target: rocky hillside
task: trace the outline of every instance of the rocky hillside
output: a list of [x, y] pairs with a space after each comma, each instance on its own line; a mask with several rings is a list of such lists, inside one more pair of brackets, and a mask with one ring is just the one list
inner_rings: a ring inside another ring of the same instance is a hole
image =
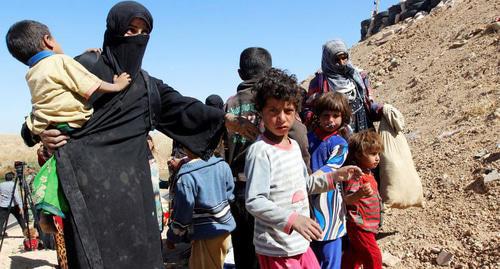
[[439, 7], [426, 16], [392, 26], [356, 45], [351, 51], [353, 63], [370, 71], [372, 84], [375, 88], [375, 100], [396, 106], [404, 115], [407, 124], [405, 130], [424, 189], [426, 204], [424, 208], [398, 209], [387, 209], [379, 243], [383, 252], [394, 256], [394, 268], [436, 268], [440, 265], [456, 268], [500, 268], [500, 208], [499, 204], [500, 186], [500, 92], [500, 23], [494, 20], [500, 16], [500, 2], [496, 0], [455, 0]]

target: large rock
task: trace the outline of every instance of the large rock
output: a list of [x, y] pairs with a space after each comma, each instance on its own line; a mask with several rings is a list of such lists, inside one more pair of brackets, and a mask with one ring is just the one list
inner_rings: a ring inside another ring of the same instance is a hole
[[452, 253], [448, 252], [443, 250], [443, 251], [440, 252], [436, 260], [436, 263], [441, 266], [446, 266], [450, 265], [450, 264], [454, 257]]
[[382, 255], [382, 261], [383, 265], [387, 266], [388, 267], [392, 267], [398, 264], [398, 263], [402, 260], [397, 257], [393, 255], [388, 252], [383, 252]]

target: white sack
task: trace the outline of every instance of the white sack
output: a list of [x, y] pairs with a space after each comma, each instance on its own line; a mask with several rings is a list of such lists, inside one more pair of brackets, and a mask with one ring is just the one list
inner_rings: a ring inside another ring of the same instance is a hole
[[379, 133], [381, 136], [384, 147], [380, 157], [380, 193], [384, 203], [389, 207], [398, 208], [405, 208], [413, 206], [422, 206], [423, 202], [423, 193], [421, 181], [414, 164], [408, 143], [403, 133], [401, 132], [404, 127], [404, 119], [402, 114], [395, 108], [388, 104], [384, 104], [383, 111], [383, 115], [379, 127]]

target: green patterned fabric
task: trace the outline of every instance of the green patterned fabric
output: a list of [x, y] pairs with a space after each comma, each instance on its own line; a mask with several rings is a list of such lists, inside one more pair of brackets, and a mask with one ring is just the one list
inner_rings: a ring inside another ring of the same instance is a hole
[[41, 168], [34, 180], [33, 187], [33, 201], [37, 210], [41, 210], [43, 214], [55, 215], [64, 218], [65, 214], [64, 213], [69, 211], [69, 207], [58, 180], [56, 168], [56, 160], [53, 155]]

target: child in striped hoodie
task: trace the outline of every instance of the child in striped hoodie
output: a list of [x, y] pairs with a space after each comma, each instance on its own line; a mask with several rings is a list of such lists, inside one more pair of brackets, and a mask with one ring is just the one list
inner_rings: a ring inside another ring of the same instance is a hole
[[354, 166], [343, 167], [334, 172], [309, 176], [297, 142], [288, 137], [288, 132], [295, 119], [295, 115], [300, 99], [297, 82], [295, 77], [277, 69], [272, 68], [254, 85], [256, 109], [261, 113], [265, 129], [264, 133], [249, 147], [246, 157], [245, 168], [245, 175], [247, 179], [246, 192], [246, 210], [255, 217], [254, 242], [255, 248], [261, 269], [272, 268], [319, 268], [318, 261], [309, 246], [310, 240], [317, 240], [321, 238], [322, 232], [318, 224], [310, 218], [308, 194], [324, 192], [335, 187], [335, 182], [344, 181], [350, 178], [358, 178], [361, 174], [361, 170]]
[[348, 163], [357, 164], [363, 171], [363, 176], [358, 180], [349, 180], [343, 184], [345, 192], [344, 200], [347, 205], [347, 231], [349, 239], [349, 246], [342, 259], [342, 268], [346, 269], [359, 268], [362, 264], [364, 269], [382, 269], [382, 261], [381, 252], [376, 241], [375, 236], [378, 232], [381, 218], [381, 198], [378, 192], [378, 188], [377, 183], [371, 170], [377, 167], [380, 160], [379, 153], [383, 150], [383, 146], [380, 136], [373, 130], [364, 130], [349, 137], [349, 144]]

